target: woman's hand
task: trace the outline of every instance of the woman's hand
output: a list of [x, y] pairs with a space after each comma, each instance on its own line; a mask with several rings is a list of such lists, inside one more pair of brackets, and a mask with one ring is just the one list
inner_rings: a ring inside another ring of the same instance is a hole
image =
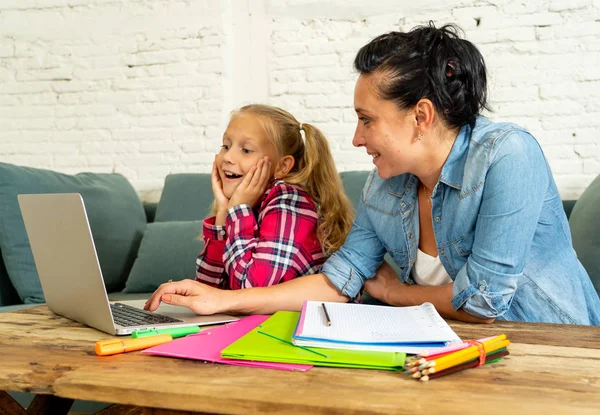
[[407, 287], [407, 284], [400, 281], [397, 274], [391, 266], [385, 260], [377, 271], [374, 277], [366, 281], [364, 287], [368, 294], [374, 298], [388, 304], [393, 305], [390, 299], [390, 294], [394, 291], [401, 290]]
[[251, 168], [237, 188], [229, 201], [229, 208], [242, 204], [246, 204], [253, 208], [263, 194], [270, 180], [271, 170], [271, 163], [267, 156], [265, 157], [259, 161], [257, 165]]
[[154, 311], [158, 308], [162, 301], [167, 304], [186, 307], [198, 314], [203, 315], [209, 315], [225, 311], [224, 301], [227, 291], [217, 289], [196, 281], [187, 279], [182, 281], [163, 283], [151, 296], [147, 301], [144, 307], [145, 310]]

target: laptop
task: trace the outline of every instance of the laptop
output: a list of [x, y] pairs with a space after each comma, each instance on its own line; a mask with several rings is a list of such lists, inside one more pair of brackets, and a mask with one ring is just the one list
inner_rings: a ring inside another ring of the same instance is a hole
[[236, 317], [224, 314], [200, 316], [186, 308], [162, 304], [155, 313], [143, 310], [144, 300], [109, 302], [83, 199], [77, 192], [66, 194], [19, 194], [18, 200], [41, 284], [48, 308], [54, 313], [79, 322], [110, 334], [119, 335], [127, 335], [137, 331], [177, 327], [210, 325], [239, 320]]

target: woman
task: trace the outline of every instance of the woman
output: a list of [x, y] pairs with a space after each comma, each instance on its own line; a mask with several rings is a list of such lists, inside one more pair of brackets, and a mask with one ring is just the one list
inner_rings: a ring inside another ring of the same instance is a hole
[[[482, 57], [474, 45], [458, 36], [454, 26], [438, 28], [431, 25], [405, 32], [393, 32], [380, 36], [360, 49], [354, 63], [360, 74], [355, 87], [354, 106], [359, 119], [353, 142], [356, 147], [365, 147], [376, 167], [365, 185], [352, 229], [342, 247], [327, 260], [319, 274], [304, 277], [272, 287], [231, 292], [221, 291], [190, 281], [162, 285], [148, 301], [146, 308], [154, 311], [161, 301], [186, 306], [201, 314], [220, 312], [270, 313], [280, 310], [300, 310], [303, 300], [346, 301], [357, 296], [363, 286], [373, 297], [392, 305], [406, 306], [432, 302], [443, 317], [472, 322], [491, 322], [498, 318], [508, 320], [600, 325], [600, 300], [573, 249], [568, 224], [552, 174], [538, 143], [527, 131], [517, 125], [491, 122], [478, 114], [486, 105], [486, 68]], [[382, 259], [387, 251], [402, 271], [398, 277]]]

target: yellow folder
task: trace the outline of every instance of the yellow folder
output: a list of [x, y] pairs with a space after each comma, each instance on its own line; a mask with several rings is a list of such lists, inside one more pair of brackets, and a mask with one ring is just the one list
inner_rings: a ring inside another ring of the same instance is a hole
[[406, 354], [399, 352], [383, 352], [300, 347], [294, 346], [291, 342], [293, 333], [298, 322], [300, 312], [278, 311], [263, 323], [221, 351], [221, 356], [224, 358], [256, 361], [305, 364], [317, 366], [323, 366], [391, 370], [401, 370], [404, 365]]

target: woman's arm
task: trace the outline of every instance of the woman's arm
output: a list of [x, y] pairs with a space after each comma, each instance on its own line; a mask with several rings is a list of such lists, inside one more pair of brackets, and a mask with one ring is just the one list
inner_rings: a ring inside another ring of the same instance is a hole
[[462, 321], [476, 323], [492, 323], [495, 319], [483, 319], [473, 316], [462, 310], [457, 311], [453, 308], [451, 303], [453, 296], [452, 291], [453, 285], [452, 283], [440, 286], [427, 286], [409, 285], [400, 281], [395, 271], [385, 260], [378, 270], [374, 278], [368, 280], [365, 284], [365, 290], [373, 297], [390, 305], [397, 306], [413, 306], [428, 302], [433, 304], [442, 317]]
[[317, 301], [346, 302], [348, 298], [339, 293], [324, 274], [316, 274], [295, 279], [275, 286], [232, 291], [216, 289], [196, 281], [188, 280], [162, 284], [152, 295], [146, 303], [145, 310], [155, 311], [162, 302], [173, 305], [184, 306], [199, 314], [204, 315], [219, 313], [258, 314], [271, 314], [280, 310], [299, 311], [304, 301], [312, 300]]

